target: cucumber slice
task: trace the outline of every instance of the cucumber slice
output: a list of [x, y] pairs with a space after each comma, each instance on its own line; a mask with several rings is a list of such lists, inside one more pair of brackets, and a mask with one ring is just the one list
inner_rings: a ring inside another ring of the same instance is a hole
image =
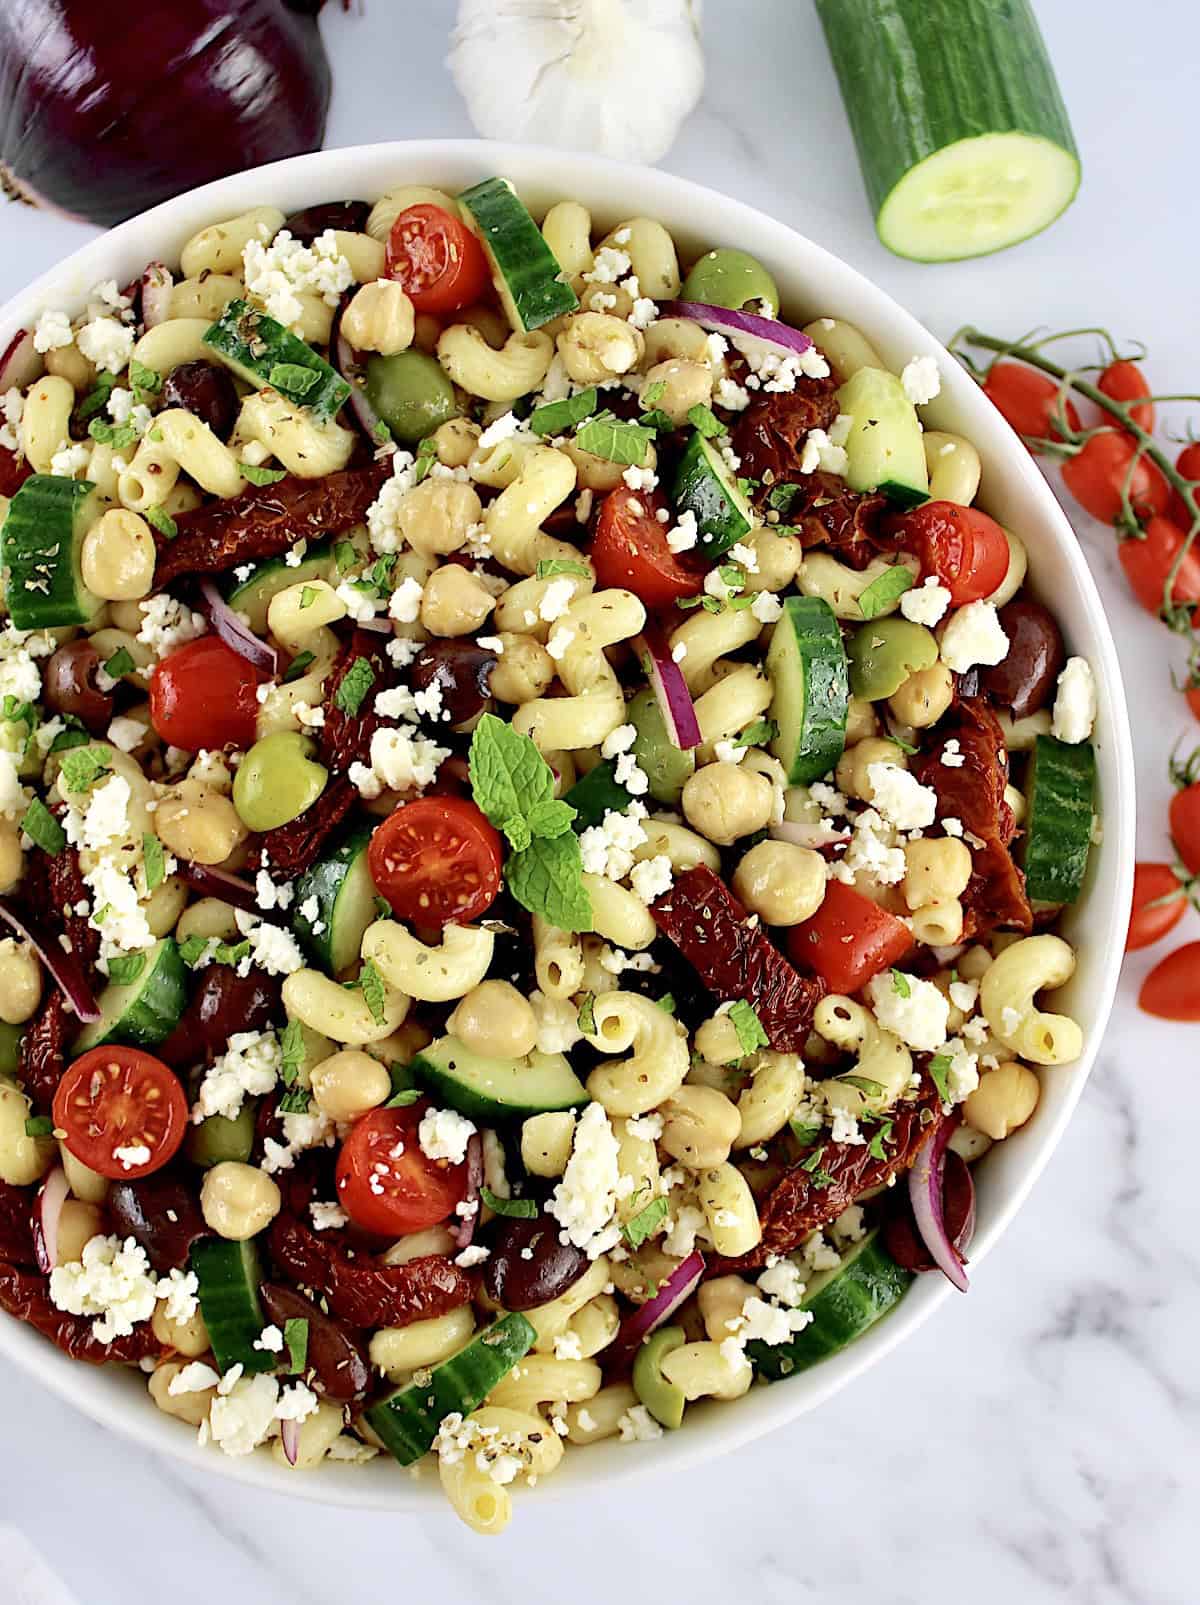
[[673, 492], [677, 515], [690, 511], [695, 515], [699, 536], [697, 550], [708, 557], [719, 557], [751, 531], [753, 524], [753, 513], [747, 498], [713, 443], [698, 431], [693, 431], [676, 470]]
[[466, 1416], [475, 1410], [532, 1346], [537, 1334], [532, 1324], [518, 1312], [503, 1316], [456, 1354], [424, 1373], [422, 1381], [399, 1387], [366, 1409], [363, 1417], [391, 1454], [403, 1465], [412, 1464], [430, 1451], [444, 1418], [454, 1412]]
[[647, 774], [650, 796], [670, 807], [678, 806], [684, 785], [695, 769], [695, 750], [681, 750], [670, 741], [660, 706], [654, 691], [648, 688], [634, 696], [627, 706], [627, 719], [635, 726], [637, 733], [632, 750], [639, 766]]
[[6, 595], [11, 624], [19, 630], [35, 630], [85, 624], [103, 605], [83, 583], [79, 556], [84, 535], [103, 510], [100, 496], [92, 482], [36, 473], [25, 480], [11, 500], [0, 536], [0, 560], [8, 571]]
[[1069, 744], [1042, 734], [1036, 740], [1026, 779], [1027, 810], [1024, 861], [1027, 895], [1035, 901], [1056, 904], [1075, 902], [1084, 881], [1092, 838], [1096, 761], [1091, 741]]
[[639, 1400], [661, 1425], [669, 1429], [678, 1429], [682, 1424], [686, 1401], [683, 1390], [664, 1376], [662, 1366], [663, 1357], [682, 1346], [686, 1340], [684, 1329], [677, 1326], [667, 1326], [656, 1331], [639, 1347], [632, 1369], [632, 1384]]
[[269, 604], [275, 595], [293, 585], [319, 579], [326, 581], [335, 587], [342, 577], [335, 549], [349, 544], [354, 548], [355, 558], [353, 564], [342, 564], [348, 570], [365, 561], [368, 547], [366, 533], [361, 529], [349, 532], [338, 540], [307, 551], [299, 564], [288, 564], [283, 557], [265, 560], [256, 566], [253, 573], [231, 591], [226, 599], [230, 607], [247, 615], [249, 629], [260, 635], [266, 632]]
[[97, 998], [101, 1018], [83, 1028], [75, 1042], [73, 1052], [76, 1056], [98, 1045], [117, 1043], [150, 1049], [166, 1039], [178, 1024], [187, 1002], [186, 969], [174, 939], [165, 936], [144, 952], [145, 963], [135, 980], [124, 984], [110, 982]]
[[460, 213], [482, 243], [491, 265], [493, 281], [513, 328], [527, 332], [579, 307], [579, 301], [535, 222], [507, 180], [493, 176], [458, 195]]
[[808, 1284], [801, 1308], [812, 1312], [813, 1320], [786, 1344], [771, 1346], [756, 1341], [747, 1346], [747, 1354], [761, 1376], [773, 1381], [802, 1371], [844, 1348], [897, 1305], [914, 1279], [913, 1274], [897, 1265], [884, 1250], [876, 1232], [872, 1232], [849, 1250], [836, 1268], [816, 1274]]
[[199, 1124], [190, 1126], [185, 1142], [185, 1152], [191, 1162], [205, 1169], [228, 1161], [248, 1163], [253, 1147], [259, 1099], [247, 1098], [233, 1119], [220, 1115], [207, 1116]]
[[804, 784], [819, 779], [833, 770], [844, 749], [849, 699], [849, 683], [847, 659], [837, 619], [828, 603], [823, 598], [794, 596], [785, 599], [783, 615], [776, 625], [765, 661], [773, 692], [770, 714], [779, 729], [770, 749], [785, 767], [790, 784]]
[[577, 815], [572, 827], [577, 831], [602, 823], [605, 813], [609, 811], [624, 812], [632, 800], [631, 793], [615, 780], [615, 763], [606, 760], [593, 768], [568, 790], [563, 800], [576, 809]]
[[853, 419], [845, 445], [847, 456], [846, 483], [856, 491], [880, 490], [905, 507], [926, 500], [930, 489], [922, 428], [913, 403], [906, 397], [899, 377], [881, 368], [861, 368], [838, 390], [838, 410]]
[[232, 370], [256, 389], [270, 385], [290, 402], [310, 409], [316, 422], [331, 420], [351, 394], [349, 384], [307, 344], [271, 316], [240, 299], [229, 302], [218, 321], [206, 331], [202, 341]]
[[[320, 965], [336, 977], [358, 961], [362, 937], [368, 925], [377, 918], [376, 895], [367, 860], [371, 831], [356, 831], [335, 850], [322, 857], [298, 880], [292, 905], [292, 924], [295, 934]], [[310, 920], [302, 910], [315, 897], [316, 915]]]
[[241, 1364], [247, 1374], [275, 1369], [275, 1354], [252, 1347], [266, 1325], [259, 1297], [261, 1268], [255, 1239], [238, 1242], [208, 1237], [193, 1244], [189, 1263], [198, 1280], [198, 1299], [218, 1370], [223, 1373], [236, 1364]]
[[449, 1034], [431, 1043], [412, 1060], [410, 1068], [419, 1082], [427, 1086], [443, 1104], [473, 1118], [487, 1120], [574, 1108], [588, 1103], [588, 1095], [561, 1053], [545, 1054], [535, 1051], [523, 1059], [491, 1058], [471, 1052], [455, 1037]]
[[816, 0], [855, 140], [866, 187], [882, 243], [899, 255], [923, 261], [948, 261], [985, 254], [1017, 243], [1050, 224], [1073, 200], [1080, 180], [1080, 163], [1069, 119], [1029, 0]]

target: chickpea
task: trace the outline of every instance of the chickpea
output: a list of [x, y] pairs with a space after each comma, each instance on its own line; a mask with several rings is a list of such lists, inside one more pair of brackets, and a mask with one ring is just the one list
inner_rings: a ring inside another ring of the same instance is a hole
[[135, 601], [148, 595], [153, 587], [156, 547], [152, 531], [144, 518], [126, 508], [111, 508], [85, 534], [79, 553], [84, 584], [97, 596], [108, 601]]
[[747, 585], [755, 591], [769, 591], [773, 593], [784, 591], [794, 580], [803, 558], [803, 549], [798, 539], [768, 525], [763, 525], [741, 543], [755, 554], [757, 567], [748, 578]]
[[872, 764], [880, 763], [900, 768], [907, 768], [907, 757], [894, 742], [882, 738], [870, 737], [845, 750], [838, 762], [835, 774], [838, 787], [844, 793], [867, 802], [873, 801], [874, 789], [869, 777], [869, 770]]
[[504, 648], [493, 670], [490, 683], [493, 697], [500, 702], [519, 705], [532, 700], [543, 694], [555, 677], [555, 664], [544, 647], [530, 636], [504, 631], [500, 638]]
[[964, 842], [955, 838], [921, 838], [908, 842], [905, 848], [906, 870], [904, 885], [905, 900], [910, 911], [961, 896], [971, 877], [973, 864], [970, 851]]
[[41, 967], [33, 948], [10, 938], [0, 939], [0, 1020], [10, 1024], [22, 1024], [31, 1018], [40, 1002], [42, 987]]
[[889, 706], [899, 721], [916, 729], [929, 728], [936, 724], [948, 709], [953, 699], [953, 678], [951, 672], [943, 662], [939, 661], [931, 666], [911, 674], [888, 699]]
[[682, 794], [682, 807], [689, 824], [712, 842], [725, 845], [765, 827], [771, 818], [774, 799], [773, 787], [767, 777], [731, 764], [713, 763], [698, 770], [685, 782]]
[[20, 845], [19, 832], [11, 822], [5, 819], [0, 821], [0, 893], [7, 894], [15, 888], [22, 876], [24, 865], [24, 857]]
[[416, 1020], [407, 1019], [391, 1035], [366, 1045], [366, 1051], [386, 1066], [406, 1066], [425, 1047], [433, 1040], [433, 1035], [427, 1027]]
[[[621, 484], [625, 466], [583, 450], [573, 439], [568, 439], [560, 449], [575, 463], [577, 474], [577, 484], [580, 490], [588, 490], [601, 494], [609, 492]], [[653, 467], [656, 459], [652, 445], [648, 450], [645, 466]]]
[[744, 904], [771, 926], [791, 926], [800, 924], [815, 913], [824, 899], [826, 884], [825, 862], [819, 852], [787, 842], [764, 841], [751, 848], [740, 861], [733, 879], [733, 889]]
[[222, 1161], [207, 1171], [201, 1189], [201, 1208], [206, 1223], [221, 1237], [234, 1241], [248, 1240], [266, 1228], [279, 1212], [282, 1202], [280, 1189], [273, 1179], [255, 1166], [235, 1161]]
[[1029, 1120], [1036, 1108], [1040, 1097], [1040, 1082], [1033, 1070], [1016, 1061], [1007, 1061], [981, 1075], [978, 1087], [965, 1100], [963, 1109], [967, 1124], [995, 1140], [1002, 1140]]
[[[713, 373], [706, 363], [682, 357], [672, 357], [653, 365], [645, 375], [640, 394], [644, 406], [657, 408], [666, 414], [677, 428], [687, 422], [688, 413], [695, 405], [708, 405], [712, 397]], [[647, 399], [647, 390], [658, 397], [654, 400]]]
[[57, 1145], [52, 1138], [27, 1136], [26, 1123], [31, 1111], [30, 1101], [14, 1083], [0, 1080], [0, 1180], [14, 1186], [28, 1186], [37, 1181], [49, 1170], [57, 1154]]
[[644, 352], [644, 338], [640, 331], [621, 319], [602, 312], [581, 312], [569, 318], [567, 325], [557, 337], [557, 348], [570, 378], [578, 384], [590, 385], [609, 380], [636, 367]]
[[170, 1384], [184, 1368], [184, 1362], [169, 1360], [158, 1366], [151, 1375], [148, 1386], [151, 1397], [160, 1410], [193, 1426], [198, 1426], [207, 1419], [212, 1402], [217, 1396], [215, 1387], [193, 1392], [170, 1394]]
[[563, 1173], [570, 1156], [575, 1128], [575, 1114], [570, 1111], [544, 1113], [528, 1117], [521, 1126], [521, 1157], [526, 1169], [530, 1174], [546, 1178], [560, 1177]]
[[181, 942], [192, 936], [199, 936], [205, 939], [216, 938], [223, 941], [236, 941], [240, 936], [235, 907], [217, 898], [207, 896], [186, 907], [178, 920], [175, 931], [176, 940]]
[[162, 797], [154, 816], [156, 832], [166, 848], [179, 857], [205, 864], [221, 864], [247, 837], [248, 833], [231, 800], [195, 781], [183, 780]]
[[852, 696], [849, 701], [845, 737], [845, 744], [847, 749], [870, 737], [877, 736], [879, 728], [879, 721], [873, 704], [869, 701], [859, 697]]
[[500, 980], [485, 980], [470, 991], [459, 1002], [447, 1026], [471, 1051], [486, 1056], [504, 1058], [522, 1058], [531, 1052], [536, 1044], [537, 1024], [533, 1008], [510, 983]]
[[103, 1230], [103, 1216], [99, 1205], [69, 1198], [62, 1205], [59, 1219], [57, 1248], [59, 1263], [80, 1262], [86, 1244]]
[[442, 637], [453, 637], [473, 634], [482, 626], [495, 605], [495, 598], [478, 577], [459, 564], [449, 563], [438, 568], [426, 583], [420, 607], [420, 622], [430, 634]]
[[726, 1162], [740, 1132], [740, 1118], [736, 1106], [724, 1093], [705, 1086], [683, 1085], [663, 1107], [665, 1120], [661, 1143], [670, 1155], [691, 1169], [706, 1169]]
[[288, 1458], [280, 1439], [272, 1444], [272, 1458], [289, 1471], [303, 1471], [313, 1469], [321, 1463], [335, 1439], [340, 1436], [344, 1423], [342, 1407], [323, 1399], [316, 1410], [299, 1423], [293, 1461]]
[[351, 346], [358, 350], [377, 352], [384, 355], [394, 355], [409, 348], [413, 342], [415, 318], [413, 304], [398, 282], [390, 279], [379, 279], [363, 285], [358, 289], [343, 316], [342, 329]]
[[714, 1015], [700, 1025], [695, 1035], [695, 1046], [704, 1061], [716, 1065], [726, 1065], [739, 1060], [743, 1055], [741, 1046], [735, 1026], [728, 1012]]
[[173, 931], [185, 908], [188, 895], [188, 887], [180, 876], [170, 876], [153, 889], [143, 904], [143, 911], [152, 934], [156, 938], [160, 938]]
[[160, 1343], [186, 1358], [194, 1359], [207, 1352], [210, 1347], [210, 1337], [199, 1309], [185, 1321], [173, 1320], [166, 1312], [165, 1306], [160, 1301], [156, 1306], [151, 1318], [152, 1331]]
[[477, 447], [481, 431], [480, 426], [465, 418], [457, 417], [446, 421], [436, 430], [433, 437], [439, 461], [445, 466], [453, 468], [466, 466]]
[[405, 495], [397, 510], [396, 523], [403, 540], [422, 556], [444, 555], [463, 547], [470, 527], [480, 521], [483, 507], [473, 486], [453, 479], [428, 478]]
[[391, 1092], [391, 1081], [388, 1071], [380, 1061], [361, 1050], [346, 1049], [330, 1056], [313, 1067], [311, 1074], [312, 1094], [321, 1113], [339, 1122], [353, 1121], [387, 1101]]

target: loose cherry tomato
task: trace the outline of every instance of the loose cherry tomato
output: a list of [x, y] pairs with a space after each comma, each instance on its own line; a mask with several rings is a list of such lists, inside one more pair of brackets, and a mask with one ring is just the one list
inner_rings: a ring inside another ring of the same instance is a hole
[[896, 522], [900, 543], [914, 551], [920, 558], [923, 577], [933, 576], [951, 591], [951, 603], [956, 607], [988, 597], [999, 588], [1007, 572], [1010, 556], [1009, 543], [1002, 527], [981, 510], [944, 501], [929, 501], [901, 516]]
[[168, 744], [191, 751], [222, 748], [229, 745], [245, 750], [255, 741], [257, 707], [256, 690], [266, 677], [215, 635], [206, 635], [173, 652], [156, 666], [150, 681], [150, 718], [155, 731]]
[[1183, 885], [1169, 864], [1144, 862], [1136, 864], [1131, 918], [1126, 941], [1126, 951], [1134, 951], [1156, 943], [1179, 922], [1189, 904]]
[[1196, 780], [1180, 789], [1172, 799], [1169, 809], [1169, 828], [1172, 839], [1181, 859], [1191, 874], [1200, 874], [1200, 780]]
[[1139, 995], [1139, 1005], [1145, 1012], [1171, 1021], [1185, 1023], [1200, 1022], [1200, 942], [1191, 942], [1175, 950], [1160, 961], [1144, 980]]
[[1165, 513], [1170, 503], [1170, 491], [1166, 481], [1156, 466], [1142, 455], [1130, 471], [1137, 448], [1132, 438], [1122, 432], [1110, 431], [1092, 436], [1075, 455], [1064, 462], [1062, 472], [1064, 482], [1080, 505], [1103, 523], [1114, 524], [1122, 513], [1122, 489], [1128, 483], [1130, 501], [1139, 518]]
[[[1185, 533], [1167, 518], [1155, 515], [1146, 523], [1143, 537], [1129, 537], [1120, 542], [1118, 554], [1129, 584], [1143, 607], [1156, 615], [1162, 611], [1168, 578], [1186, 541]], [[1178, 604], [1200, 601], [1200, 536], [1190, 546], [1180, 562], [1171, 586], [1171, 599]]]
[[[1061, 440], [1062, 436], [1054, 422], [1059, 410], [1060, 387], [1056, 381], [1036, 370], [1015, 362], [997, 362], [991, 369], [982, 387], [984, 392], [1016, 431], [1024, 436]], [[1072, 430], [1080, 427], [1077, 410], [1068, 395], [1064, 404], [1065, 417]]]
[[1149, 432], [1154, 428], [1155, 410], [1152, 402], [1142, 402], [1141, 398], [1150, 396], [1151, 390], [1138, 363], [1124, 360], [1111, 363], [1103, 372], [1098, 382], [1098, 389], [1113, 400], [1138, 403], [1130, 409], [1130, 416], [1140, 427]]
[[697, 595], [703, 590], [703, 572], [695, 558], [672, 552], [667, 541], [668, 524], [657, 519], [656, 512], [669, 508], [666, 499], [658, 492], [645, 493], [620, 486], [606, 497], [600, 508], [591, 554], [600, 586], [631, 589], [650, 610], [666, 609], [679, 599]]
[[336, 1165], [336, 1190], [339, 1201], [356, 1224], [365, 1230], [392, 1237], [427, 1229], [445, 1220], [466, 1194], [467, 1166], [428, 1158], [419, 1145], [419, 1124], [429, 1105], [419, 1103], [403, 1108], [374, 1110], [357, 1121], [342, 1145]]
[[398, 215], [389, 234], [386, 258], [386, 275], [398, 281], [418, 312], [437, 315], [455, 312], [478, 300], [491, 280], [486, 255], [476, 235], [460, 220], [435, 205], [421, 203], [408, 208]]
[[833, 993], [851, 994], [859, 990], [870, 978], [898, 962], [914, 944], [912, 934], [904, 924], [855, 889], [838, 880], [830, 880], [825, 897], [815, 916], [788, 931], [788, 953], [796, 963], [809, 967], [824, 979]]
[[482, 914], [493, 902], [501, 886], [502, 840], [475, 803], [463, 797], [427, 797], [399, 806], [373, 833], [368, 850], [368, 869], [377, 888], [400, 918], [425, 926], [464, 923]]
[[71, 1153], [91, 1169], [111, 1179], [136, 1180], [161, 1168], [176, 1154], [188, 1129], [188, 1107], [183, 1088], [174, 1073], [160, 1059], [135, 1048], [114, 1045], [98, 1047], [84, 1053], [67, 1068], [53, 1099], [53, 1125], [65, 1133], [64, 1142]]

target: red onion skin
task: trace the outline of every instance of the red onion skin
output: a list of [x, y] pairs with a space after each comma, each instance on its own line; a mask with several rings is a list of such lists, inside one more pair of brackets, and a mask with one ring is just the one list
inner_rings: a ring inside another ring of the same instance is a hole
[[33, 1224], [34, 1245], [39, 1268], [46, 1275], [59, 1263], [58, 1242], [58, 1230], [62, 1207], [70, 1192], [65, 1172], [61, 1166], [56, 1166], [46, 1177], [42, 1183], [37, 1196]]
[[616, 1374], [628, 1368], [646, 1338], [669, 1319], [698, 1286], [705, 1269], [705, 1260], [697, 1250], [681, 1261], [654, 1297], [642, 1305], [623, 1321], [616, 1338], [603, 1356], [606, 1372]]
[[173, 0], [146, 13], [93, 0], [5, 0], [0, 9], [0, 179], [11, 194], [108, 226], [192, 187], [243, 169], [321, 147], [330, 95], [330, 71], [315, 20], [276, 0]]
[[479, 1192], [483, 1182], [483, 1163], [482, 1138], [477, 1130], [468, 1140], [466, 1153], [467, 1163], [467, 1188], [463, 1203], [475, 1205], [470, 1214], [458, 1216], [456, 1224], [451, 1227], [451, 1235], [458, 1249], [463, 1250], [470, 1246], [474, 1236], [480, 1213], [480, 1201]]
[[228, 647], [260, 670], [272, 676], [277, 672], [279, 655], [275, 648], [257, 638], [234, 613], [211, 580], [206, 579], [201, 582], [200, 591], [203, 609], [214, 631]]
[[289, 1465], [295, 1466], [299, 1451], [299, 1422], [293, 1419], [281, 1421], [280, 1426], [281, 1445]]
[[800, 354], [814, 347], [812, 339], [801, 331], [779, 321], [710, 304], [675, 301], [661, 308], [660, 316], [692, 319], [729, 337], [754, 339], [793, 355]]
[[77, 955], [65, 951], [56, 939], [26, 918], [8, 897], [0, 897], [0, 921], [33, 945], [46, 968], [65, 995], [80, 1022], [91, 1023], [100, 1018], [100, 1011]]
[[908, 1173], [909, 1196], [919, 1235], [937, 1266], [957, 1290], [966, 1293], [969, 1285], [963, 1259], [957, 1247], [950, 1239], [946, 1228], [943, 1205], [943, 1182], [946, 1147], [958, 1121], [953, 1119], [944, 1121], [932, 1140], [923, 1146]]

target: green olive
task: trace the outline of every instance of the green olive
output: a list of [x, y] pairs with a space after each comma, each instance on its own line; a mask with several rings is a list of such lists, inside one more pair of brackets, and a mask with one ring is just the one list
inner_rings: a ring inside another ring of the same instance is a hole
[[19, 1050], [22, 1030], [20, 1026], [0, 1022], [0, 1075], [17, 1075], [19, 1066]]
[[366, 394], [373, 408], [387, 425], [396, 441], [402, 445], [413, 446], [459, 412], [452, 383], [435, 359], [421, 351], [410, 349], [394, 355], [370, 357], [366, 365]]
[[849, 640], [847, 650], [851, 691], [855, 697], [872, 701], [889, 698], [913, 673], [929, 668], [937, 661], [939, 653], [937, 641], [929, 629], [901, 617], [878, 618], [862, 625]]
[[251, 831], [264, 832], [285, 824], [302, 814], [320, 797], [328, 781], [328, 770], [312, 758], [317, 746], [311, 738], [292, 731], [278, 731], [258, 741], [245, 755], [236, 772], [233, 789], [233, 803], [242, 821]]
[[778, 288], [772, 276], [764, 266], [748, 253], [734, 248], [721, 248], [711, 251], [697, 261], [688, 274], [682, 289], [681, 300], [692, 302], [700, 302], [740, 311], [750, 302], [763, 302], [768, 316], [777, 318], [780, 304]]
[[249, 1162], [254, 1142], [258, 1100], [249, 1097], [243, 1103], [237, 1115], [232, 1118], [221, 1115], [212, 1115], [189, 1127], [185, 1149], [188, 1159], [205, 1169], [226, 1161]]
[[632, 1379], [635, 1392], [652, 1417], [665, 1427], [675, 1429], [681, 1427], [686, 1401], [682, 1388], [670, 1382], [663, 1374], [662, 1361], [665, 1356], [682, 1346], [686, 1339], [685, 1331], [676, 1325], [658, 1329], [639, 1349], [634, 1363]]

